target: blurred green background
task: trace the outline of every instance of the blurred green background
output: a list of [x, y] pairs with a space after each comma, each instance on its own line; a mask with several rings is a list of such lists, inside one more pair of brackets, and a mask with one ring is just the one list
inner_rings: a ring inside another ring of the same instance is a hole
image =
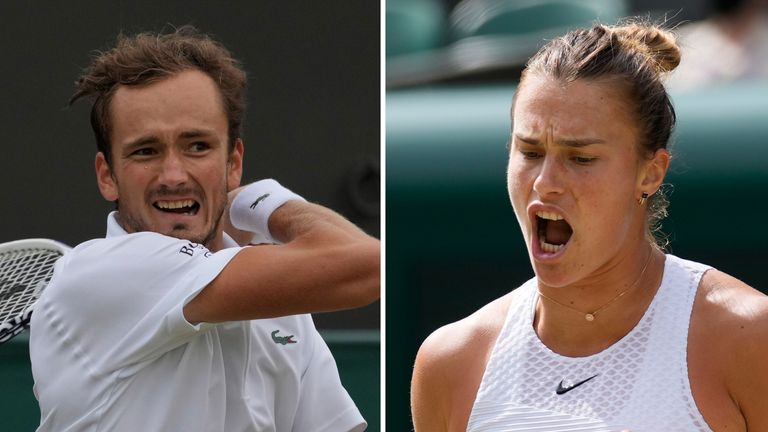
[[[410, 431], [409, 388], [413, 361], [421, 341], [438, 327], [463, 318], [533, 276], [526, 250], [507, 195], [505, 170], [507, 158], [506, 144], [510, 131], [509, 107], [524, 63], [547, 39], [563, 34], [567, 29], [589, 25], [596, 20], [610, 24], [625, 16], [641, 14], [659, 22], [667, 15], [669, 26], [705, 18], [713, 6], [695, 2], [547, 1], [471, 1], [391, 0], [387, 2], [386, 185], [387, 303], [386, 362], [386, 431]], [[741, 279], [768, 292], [768, 277], [762, 269], [768, 243], [768, 229], [747, 214], [758, 215], [768, 210], [768, 80], [747, 78], [686, 90], [670, 89], [679, 119], [672, 146], [673, 162], [667, 178], [671, 207], [663, 228], [670, 241], [669, 253], [710, 264]]]

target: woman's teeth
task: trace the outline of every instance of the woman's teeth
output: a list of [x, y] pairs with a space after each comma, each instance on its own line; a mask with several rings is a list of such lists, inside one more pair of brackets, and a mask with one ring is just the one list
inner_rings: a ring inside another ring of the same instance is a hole
[[541, 249], [545, 252], [554, 253], [558, 251], [564, 247], [564, 245], [557, 245], [546, 243], [546, 241], [542, 238], [540, 238], [540, 245]]
[[[555, 253], [562, 249], [567, 242], [567, 238], [562, 238], [562, 234], [556, 237], [562, 240], [562, 244], [555, 244], [546, 242], [547, 236], [547, 229], [548, 221], [564, 221], [564, 217], [558, 213], [540, 210], [536, 212], [536, 216], [540, 219], [538, 225], [539, 242], [541, 250], [548, 253]], [[570, 228], [566, 222], [560, 222], [560, 225], [564, 224], [570, 231]], [[550, 228], [556, 229], [560, 227], [561, 231], [563, 227], [559, 226], [556, 228], [554, 226]]]
[[556, 213], [553, 212], [537, 211], [536, 214], [539, 217], [543, 219], [556, 221], [559, 220], [563, 220], [564, 218], [560, 215]]

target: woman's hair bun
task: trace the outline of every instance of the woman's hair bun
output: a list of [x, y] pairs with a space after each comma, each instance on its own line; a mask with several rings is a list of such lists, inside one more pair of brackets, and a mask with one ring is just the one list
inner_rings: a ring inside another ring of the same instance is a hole
[[657, 26], [651, 24], [637, 23], [628, 23], [610, 28], [627, 49], [636, 49], [644, 53], [649, 59], [655, 63], [657, 70], [661, 73], [673, 71], [679, 65], [681, 57], [681, 51], [678, 45], [674, 34]]

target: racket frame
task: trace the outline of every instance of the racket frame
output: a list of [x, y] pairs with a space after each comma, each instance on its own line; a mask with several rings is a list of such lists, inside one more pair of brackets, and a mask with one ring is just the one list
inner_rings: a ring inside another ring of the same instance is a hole
[[[34, 291], [32, 295], [33, 299], [20, 313], [11, 313], [7, 316], [0, 316], [0, 343], [6, 342], [19, 334], [28, 327], [32, 312], [39, 296], [50, 281], [53, 274], [54, 262], [45, 276], [35, 284]], [[58, 253], [60, 258], [68, 252], [71, 248], [64, 244], [53, 240], [41, 238], [34, 238], [12, 241], [0, 244], [0, 255], [10, 252], [19, 251], [26, 249], [42, 249], [52, 251]], [[16, 293], [5, 293], [3, 289], [0, 293], [0, 304], [5, 307], [6, 296], [9, 301]], [[2, 269], [0, 269], [0, 275], [2, 275]]]

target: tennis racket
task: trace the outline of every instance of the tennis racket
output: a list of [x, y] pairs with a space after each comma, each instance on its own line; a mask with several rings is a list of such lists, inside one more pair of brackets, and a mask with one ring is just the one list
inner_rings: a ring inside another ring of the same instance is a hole
[[67, 246], [52, 240], [42, 239], [25, 239], [0, 244], [0, 343], [6, 342], [28, 327], [34, 305], [53, 275], [54, 265], [57, 260], [71, 249]]

